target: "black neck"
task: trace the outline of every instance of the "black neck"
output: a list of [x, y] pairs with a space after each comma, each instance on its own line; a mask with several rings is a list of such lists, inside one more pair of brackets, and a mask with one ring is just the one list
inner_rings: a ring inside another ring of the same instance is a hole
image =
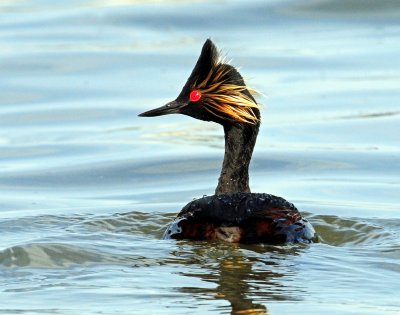
[[225, 154], [221, 173], [215, 193], [218, 194], [238, 192], [250, 192], [249, 181], [249, 166], [256, 140], [259, 128], [259, 124], [254, 125], [248, 124], [237, 124], [224, 125], [225, 139]]

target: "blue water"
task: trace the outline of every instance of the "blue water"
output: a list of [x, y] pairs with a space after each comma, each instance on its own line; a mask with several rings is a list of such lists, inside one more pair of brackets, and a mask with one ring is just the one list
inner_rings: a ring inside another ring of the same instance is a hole
[[[400, 104], [400, 2], [394, 0], [184, 1], [88, 0], [84, 1], [17, 0], [0, 2], [0, 314], [400, 314]], [[252, 85], [263, 93], [257, 100], [263, 104], [262, 125], [252, 161], [250, 179], [252, 191], [269, 193], [284, 197], [295, 204], [313, 224], [322, 239], [320, 244], [288, 246], [247, 246], [217, 243], [160, 240], [165, 227], [185, 204], [194, 198], [213, 194], [223, 158], [223, 132], [219, 126], [178, 115], [140, 119], [136, 114], [162, 105], [177, 96], [191, 71], [204, 41], [210, 36]]]

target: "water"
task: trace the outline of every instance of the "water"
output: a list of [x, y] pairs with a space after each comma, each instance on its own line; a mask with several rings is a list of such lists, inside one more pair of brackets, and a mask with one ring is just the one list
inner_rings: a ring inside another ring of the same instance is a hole
[[[400, 3], [394, 0], [292, 1], [159, 1], [155, 2], [111, 0], [39, 1], [1, 1], [0, 8], [0, 275], [0, 314], [250, 314], [398, 314], [400, 310], [400, 244], [400, 179], [400, 91]], [[223, 154], [223, 134], [219, 126], [176, 115], [149, 119], [136, 117], [138, 113], [159, 106], [176, 97], [196, 61], [203, 42], [210, 35], [254, 86], [263, 93], [263, 122], [251, 167], [251, 187], [254, 192], [266, 192], [285, 197], [296, 205], [314, 225], [322, 240], [320, 244], [291, 246], [249, 246], [215, 243], [160, 240], [166, 226], [188, 201], [214, 192]]]

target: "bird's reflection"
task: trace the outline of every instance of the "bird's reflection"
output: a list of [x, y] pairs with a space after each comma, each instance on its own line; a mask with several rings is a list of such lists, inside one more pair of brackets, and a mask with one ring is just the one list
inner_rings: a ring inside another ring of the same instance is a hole
[[228, 302], [231, 314], [269, 314], [266, 305], [267, 301], [292, 300], [298, 300], [301, 288], [287, 287], [288, 279], [296, 274], [291, 260], [305, 249], [300, 246], [271, 247], [253, 246], [246, 246], [235, 244], [217, 243], [213, 244], [207, 243], [195, 243], [181, 242], [178, 247], [182, 249], [177, 251], [172, 254], [179, 259], [175, 261], [185, 265], [191, 270], [180, 273], [188, 277], [195, 277], [205, 282], [211, 282], [216, 284], [216, 288], [196, 287], [181, 287], [179, 290], [202, 299], [206, 298], [224, 300]]
[[263, 305], [259, 303], [255, 303], [249, 296], [250, 289], [249, 278], [252, 273], [252, 263], [245, 260], [243, 256], [230, 256], [220, 262], [219, 269], [219, 278], [217, 290], [217, 298], [225, 299], [230, 302], [233, 314], [267, 314], [267, 308]]

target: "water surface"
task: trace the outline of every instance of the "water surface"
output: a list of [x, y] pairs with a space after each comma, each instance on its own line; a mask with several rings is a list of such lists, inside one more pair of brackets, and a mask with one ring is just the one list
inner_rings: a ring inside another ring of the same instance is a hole
[[[257, 314], [398, 314], [400, 310], [400, 247], [398, 239], [400, 232], [400, 103], [400, 3], [394, 0], [288, 1], [118, 1], [114, 0], [28, 1], [3, 1], [0, 5], [0, 251], [0, 314], [241, 314], [252, 311]], [[266, 192], [284, 197], [294, 203], [314, 225], [322, 240], [314, 245], [250, 246], [215, 243], [160, 240], [166, 226], [186, 203], [197, 197], [213, 194], [223, 158], [223, 133], [219, 126], [177, 115], [148, 119], [136, 117], [139, 112], [159, 106], [176, 97], [195, 63], [204, 40], [211, 36], [253, 86], [265, 94], [257, 99], [263, 104], [263, 122], [251, 166], [251, 187], [254, 192]]]

